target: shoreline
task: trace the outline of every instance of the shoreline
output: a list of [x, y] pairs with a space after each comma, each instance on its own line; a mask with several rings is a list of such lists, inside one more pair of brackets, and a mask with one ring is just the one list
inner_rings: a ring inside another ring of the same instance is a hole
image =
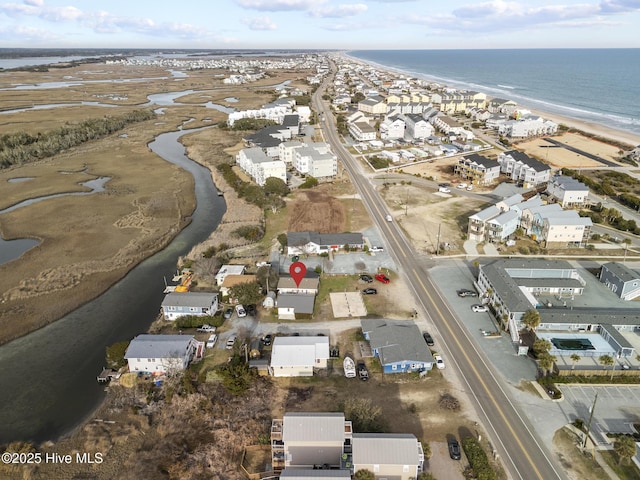
[[[544, 118], [554, 122], [601, 138], [628, 145], [631, 149], [640, 146], [640, 133], [633, 132], [619, 129], [582, 119], [571, 117], [567, 115], [553, 113], [543, 108], [531, 107], [525, 103], [516, 102], [518, 106]], [[347, 52], [336, 52], [337, 56], [352, 62], [366, 65], [383, 71], [392, 75], [403, 75], [417, 78], [429, 81], [428, 74], [422, 74], [384, 65], [371, 61], [365, 60], [352, 56]], [[452, 83], [462, 83], [443, 78], [442, 81]], [[487, 98], [498, 98], [491, 95], [487, 94]], [[433, 83], [438, 83], [434, 79]]]

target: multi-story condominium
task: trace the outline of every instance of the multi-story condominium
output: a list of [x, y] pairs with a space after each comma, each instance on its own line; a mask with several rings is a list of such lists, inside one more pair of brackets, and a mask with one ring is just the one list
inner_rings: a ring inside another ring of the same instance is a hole
[[404, 116], [406, 126], [406, 130], [409, 137], [413, 139], [423, 139], [428, 137], [434, 134], [434, 127], [429, 123], [421, 116], [416, 114], [409, 114]]
[[278, 147], [278, 158], [284, 162], [287, 166], [293, 165], [295, 156], [295, 150], [305, 145], [299, 141], [287, 141], [279, 144]]
[[513, 150], [501, 153], [498, 157], [498, 162], [500, 165], [500, 172], [506, 174], [515, 181], [522, 183], [524, 188], [530, 188], [548, 182], [550, 176], [551, 168], [547, 165], [540, 161], [530, 157], [524, 153], [516, 150]]
[[590, 235], [593, 223], [589, 217], [580, 217], [575, 210], [564, 211], [542, 218], [542, 226], [539, 241], [543, 242], [546, 248], [580, 247], [587, 241]]
[[465, 128], [458, 122], [449, 116], [443, 115], [439, 115], [437, 116], [431, 117], [433, 120], [433, 126], [441, 132], [448, 135], [455, 134], [453, 135], [460, 134]]
[[263, 186], [267, 178], [272, 177], [279, 178], [287, 183], [286, 170], [286, 166], [284, 162], [267, 156], [261, 148], [257, 147], [244, 149], [239, 152], [236, 157], [236, 162], [238, 166], [250, 176], [258, 185]]
[[549, 194], [550, 200], [558, 203], [564, 208], [583, 207], [587, 201], [589, 192], [589, 188], [581, 182], [571, 177], [560, 175], [555, 175], [550, 180], [547, 186], [547, 193]]
[[498, 133], [501, 135], [512, 138], [526, 138], [534, 136], [547, 135], [552, 135], [557, 133], [558, 125], [551, 121], [545, 121], [540, 117], [536, 117], [534, 118], [524, 118], [516, 120], [508, 120], [498, 126]]
[[405, 121], [401, 116], [397, 115], [387, 116], [384, 121], [380, 125], [380, 135], [381, 139], [385, 140], [394, 139], [399, 139], [404, 138], [405, 130]]
[[337, 157], [331, 151], [328, 145], [322, 142], [304, 144], [293, 151], [293, 166], [300, 174], [308, 174], [316, 178], [320, 178], [333, 177], [337, 175]]
[[470, 154], [463, 157], [458, 160], [458, 164], [454, 168], [454, 172], [458, 175], [474, 184], [481, 185], [488, 185], [496, 181], [500, 172], [500, 166], [495, 160], [491, 160], [479, 154]]
[[376, 130], [368, 123], [364, 121], [359, 121], [357, 122], [349, 123], [348, 128], [349, 132], [354, 139], [360, 142], [365, 141], [376, 140]]
[[387, 110], [387, 105], [384, 98], [378, 96], [374, 97], [370, 97], [366, 98], [358, 103], [358, 110], [364, 113], [372, 115], [381, 115], [386, 114]]

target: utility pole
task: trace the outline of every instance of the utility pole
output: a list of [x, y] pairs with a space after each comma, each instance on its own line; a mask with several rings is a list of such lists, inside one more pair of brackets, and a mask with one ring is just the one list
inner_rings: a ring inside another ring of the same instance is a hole
[[441, 224], [439, 223], [438, 227], [437, 240], [436, 251], [436, 255], [440, 254], [439, 253], [440, 239], [441, 228]]
[[589, 420], [587, 425], [587, 429], [584, 442], [583, 445], [583, 449], [585, 449], [587, 445], [588, 437], [589, 439], [590, 430], [594, 413], [597, 400], [598, 396], [598, 392], [596, 390], [594, 401], [592, 406], [590, 410], [590, 415]]

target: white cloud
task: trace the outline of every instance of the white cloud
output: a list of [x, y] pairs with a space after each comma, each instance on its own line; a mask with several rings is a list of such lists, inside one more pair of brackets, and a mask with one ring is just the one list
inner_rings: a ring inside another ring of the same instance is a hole
[[325, 0], [235, 0], [238, 5], [245, 8], [263, 11], [302, 11], [307, 10], [324, 1]]
[[36, 6], [40, 7], [44, 5], [44, 4], [43, 0], [24, 0], [24, 4], [32, 6]]
[[267, 16], [258, 17], [242, 19], [242, 23], [246, 24], [251, 30], [277, 30], [277, 25]]
[[368, 5], [361, 3], [355, 4], [343, 4], [335, 6], [316, 7], [312, 9], [311, 15], [315, 17], [344, 18], [343, 17], [358, 15], [368, 10]]

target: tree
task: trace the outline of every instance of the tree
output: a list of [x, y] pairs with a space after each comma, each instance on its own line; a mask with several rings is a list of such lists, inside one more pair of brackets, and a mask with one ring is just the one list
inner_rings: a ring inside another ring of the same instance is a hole
[[248, 282], [235, 285], [229, 288], [229, 297], [233, 299], [237, 299], [240, 304], [257, 304], [262, 298], [262, 292], [259, 283], [257, 282]]
[[256, 279], [262, 288], [264, 292], [268, 292], [270, 290], [275, 290], [278, 280], [279, 275], [277, 269], [273, 268], [270, 266], [264, 266], [259, 268], [256, 273]]
[[291, 191], [287, 185], [282, 179], [275, 177], [268, 177], [265, 181], [264, 190], [267, 195], [272, 195], [285, 196]]
[[534, 331], [539, 325], [541, 320], [539, 312], [535, 309], [531, 309], [524, 313], [523, 318], [522, 316], [521, 322], [530, 330]]
[[547, 352], [542, 352], [538, 357], [538, 363], [544, 374], [546, 376], [553, 367], [554, 363], [556, 360], [555, 356], [551, 355]]
[[614, 445], [614, 450], [618, 456], [618, 465], [624, 460], [628, 463], [630, 459], [636, 455], [636, 446], [634, 438], [629, 435], [621, 435], [615, 440]]
[[369, 470], [365, 469], [361, 469], [356, 472], [354, 476], [354, 480], [375, 480], [376, 477], [375, 477], [374, 473]]
[[249, 368], [240, 355], [234, 354], [230, 361], [219, 368], [219, 372], [222, 379], [223, 386], [233, 395], [241, 395], [248, 389], [251, 384], [253, 377]]
[[112, 345], [106, 347], [106, 362], [108, 367], [116, 370], [126, 365], [126, 361], [124, 357], [130, 342], [128, 341], [124, 341], [122, 342], [118, 342]]
[[541, 338], [537, 338], [534, 342], [532, 348], [535, 353], [539, 356], [540, 354], [547, 353], [551, 350], [552, 346], [551, 342], [549, 340]]
[[611, 374], [611, 379], [613, 379], [614, 369], [613, 367], [615, 362], [614, 358], [610, 355], [606, 354], [601, 356], [598, 359], [599, 363], [605, 367], [609, 367], [610, 366], [612, 367]]
[[572, 370], [576, 369], [575, 368], [576, 363], [580, 361], [581, 357], [575, 353], [571, 355], [570, 358], [572, 362]]
[[302, 189], [307, 189], [312, 188], [318, 185], [318, 180], [312, 176], [308, 176], [305, 181], [298, 187]]

